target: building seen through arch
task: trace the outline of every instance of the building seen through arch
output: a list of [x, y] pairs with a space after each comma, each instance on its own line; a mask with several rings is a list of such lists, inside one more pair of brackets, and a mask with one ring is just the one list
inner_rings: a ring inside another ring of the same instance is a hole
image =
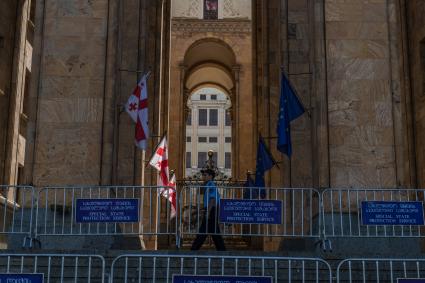
[[208, 158], [208, 151], [212, 150], [214, 154], [212, 158], [219, 171], [223, 174], [225, 178], [231, 178], [231, 142], [232, 138], [231, 127], [231, 119], [229, 111], [231, 106], [230, 100], [226, 94], [216, 88], [208, 87], [198, 89], [193, 93], [188, 101], [188, 106], [189, 110], [186, 125], [186, 168], [185, 177], [195, 177], [205, 165]]
[[[252, 170], [254, 166], [255, 141], [254, 134], [255, 115], [252, 70], [253, 65], [252, 18], [251, 1], [247, 0], [229, 1], [224, 0], [214, 1], [201, 0], [195, 1], [183, 0], [185, 1], [172, 1], [171, 9], [170, 52], [169, 56], [170, 66], [170, 102], [173, 107], [169, 108], [169, 115], [173, 125], [169, 127], [170, 147], [175, 150], [170, 153], [172, 166], [176, 167], [178, 176], [189, 176], [195, 168], [203, 167], [199, 161], [204, 161], [205, 153], [209, 150], [195, 151], [195, 145], [205, 147], [204, 143], [205, 137], [199, 135], [191, 138], [192, 151], [187, 150], [186, 137], [181, 129], [187, 120], [188, 113], [192, 113], [192, 119], [197, 116], [187, 108], [191, 97], [205, 86], [213, 87], [226, 95], [231, 106], [227, 110], [230, 134], [227, 139], [221, 147], [217, 147], [217, 164], [226, 172], [226, 176], [236, 179], [244, 178], [247, 170]], [[208, 118], [213, 111], [200, 110], [197, 115], [207, 113]], [[189, 165], [189, 156], [191, 170], [187, 170]], [[185, 160], [186, 165], [180, 161]]]

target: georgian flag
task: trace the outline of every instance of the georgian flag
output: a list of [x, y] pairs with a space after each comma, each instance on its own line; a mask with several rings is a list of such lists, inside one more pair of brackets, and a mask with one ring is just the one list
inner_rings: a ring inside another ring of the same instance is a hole
[[141, 79], [136, 87], [133, 91], [126, 104], [126, 111], [130, 116], [132, 120], [136, 123], [135, 138], [135, 142], [138, 147], [143, 150], [146, 150], [147, 146], [147, 141], [149, 136], [148, 117], [148, 106], [147, 83], [147, 76], [145, 75]]
[[169, 178], [168, 153], [166, 136], [164, 136], [158, 145], [149, 163], [153, 167], [158, 171], [157, 184], [159, 188], [159, 194], [167, 199], [171, 204], [171, 217], [174, 217], [176, 213], [176, 198], [175, 179], [175, 175], [170, 181]]
[[168, 162], [167, 143], [166, 136], [164, 136], [158, 145], [149, 163], [152, 166], [157, 170], [159, 171], [158, 180], [158, 186], [167, 186], [169, 182], [169, 171]]
[[176, 178], [174, 173], [169, 182], [168, 187], [168, 188], [163, 191], [162, 196], [163, 196], [168, 199], [168, 200], [171, 204], [171, 210], [170, 217], [173, 218], [176, 216]]

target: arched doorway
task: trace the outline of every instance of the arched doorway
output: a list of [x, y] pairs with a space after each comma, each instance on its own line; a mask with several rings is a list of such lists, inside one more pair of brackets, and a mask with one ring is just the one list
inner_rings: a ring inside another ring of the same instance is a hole
[[[184, 78], [185, 104], [184, 114], [186, 123], [185, 170], [185, 177], [195, 176], [206, 163], [208, 150], [214, 151], [213, 158], [222, 176], [228, 178], [232, 176], [231, 158], [234, 147], [231, 141], [236, 138], [231, 135], [236, 132], [230, 126], [237, 124], [232, 122], [234, 108], [230, 106], [235, 104], [235, 78], [230, 67], [236, 65], [236, 58], [231, 48], [224, 43], [214, 39], [208, 38], [196, 42], [186, 51], [184, 62], [188, 68]], [[192, 123], [189, 128], [187, 122], [190, 117]]]
[[[220, 23], [227, 31], [199, 28], [198, 24], [204, 25], [209, 23], [201, 21], [194, 21], [184, 18], [173, 18], [171, 28], [169, 124], [168, 132], [170, 153], [169, 157], [170, 167], [175, 168], [178, 179], [183, 179], [192, 171], [200, 167], [198, 155], [195, 143], [199, 145], [198, 138], [205, 142], [205, 136], [191, 137], [192, 151], [188, 151], [186, 144], [187, 136], [186, 127], [187, 119], [190, 113], [194, 114], [190, 101], [193, 96], [202, 89], [209, 89], [225, 95], [228, 105], [224, 112], [228, 113], [229, 136], [224, 137], [224, 144], [221, 148], [215, 147], [221, 156], [217, 158], [218, 164], [226, 172], [226, 151], [227, 153], [227, 165], [231, 164], [231, 171], [227, 175], [235, 180], [245, 178], [246, 171], [254, 167], [255, 161], [253, 157], [255, 140], [254, 136], [255, 100], [252, 94], [253, 85], [252, 81], [252, 48], [251, 25], [250, 20], [242, 21], [235, 30], [234, 22], [224, 21]], [[231, 147], [228, 151], [224, 148]]]

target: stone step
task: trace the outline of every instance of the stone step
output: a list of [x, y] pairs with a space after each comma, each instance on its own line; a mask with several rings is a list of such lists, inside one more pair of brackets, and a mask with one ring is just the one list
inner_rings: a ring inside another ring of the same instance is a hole
[[[248, 237], [223, 237], [225, 244], [227, 250], [249, 250], [250, 242], [250, 238]], [[192, 244], [196, 237], [195, 235], [186, 235], [182, 242], [181, 248], [185, 250], [189, 250], [191, 248]], [[211, 236], [208, 236], [202, 247], [203, 250], [215, 250], [215, 246]]]

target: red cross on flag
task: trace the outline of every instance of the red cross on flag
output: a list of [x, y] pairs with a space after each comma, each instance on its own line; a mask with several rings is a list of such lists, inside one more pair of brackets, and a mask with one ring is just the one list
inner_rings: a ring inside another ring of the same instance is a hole
[[172, 219], [173, 218], [176, 216], [176, 178], [174, 173], [169, 182], [168, 187], [167, 189], [163, 190], [162, 195], [163, 196], [171, 203], [171, 211], [170, 215]]
[[158, 145], [149, 163], [152, 166], [157, 170], [159, 171], [158, 180], [158, 186], [168, 186], [169, 180], [168, 154], [167, 153], [167, 143], [166, 136], [164, 136]]
[[152, 166], [158, 171], [157, 184], [160, 187], [158, 193], [170, 201], [172, 209], [171, 213], [171, 217], [174, 217], [176, 212], [176, 198], [175, 179], [174, 174], [172, 179], [169, 181], [168, 151], [166, 135], [161, 140], [156, 149], [149, 163]]
[[147, 83], [147, 75], [144, 75], [136, 87], [133, 91], [126, 104], [126, 111], [130, 116], [132, 120], [136, 123], [135, 138], [135, 142], [138, 147], [143, 150], [146, 150], [147, 146], [147, 141], [149, 136], [148, 117], [148, 106]]

